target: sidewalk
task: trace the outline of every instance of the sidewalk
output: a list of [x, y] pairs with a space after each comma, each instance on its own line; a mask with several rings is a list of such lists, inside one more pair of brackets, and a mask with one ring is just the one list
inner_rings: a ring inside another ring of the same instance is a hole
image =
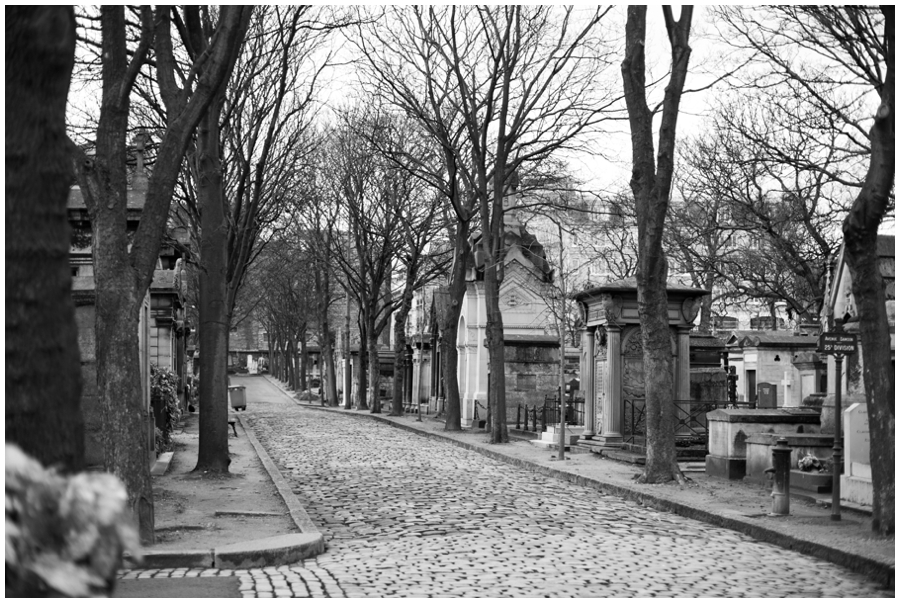
[[[639, 466], [608, 459], [576, 448], [562, 462], [556, 459], [558, 451], [540, 448], [525, 440], [511, 439], [509, 444], [495, 445], [489, 444], [489, 434], [480, 429], [451, 432], [444, 431], [442, 422], [426, 416], [421, 422], [413, 415], [394, 417], [368, 412], [321, 406], [319, 402], [301, 402], [294, 400], [298, 405], [325, 412], [343, 413], [383, 422], [430, 437], [437, 438], [514, 465], [619, 496], [651, 507], [738, 531], [763, 541], [811, 555], [845, 567], [879, 581], [893, 590], [895, 569], [895, 543], [893, 538], [881, 538], [871, 532], [871, 517], [860, 509], [842, 508], [840, 521], [831, 520], [830, 495], [825, 495], [829, 504], [824, 506], [807, 498], [792, 498], [790, 516], [774, 517], [768, 515], [772, 505], [769, 488], [750, 483], [713, 478], [688, 466], [686, 474], [690, 481], [685, 487], [677, 484], [648, 485], [635, 483], [634, 478], [640, 471]], [[275, 379], [267, 375], [269, 382], [281, 388], [285, 395], [293, 396]]]
[[324, 537], [312, 523], [284, 478], [238, 412], [228, 415], [236, 423], [229, 431], [229, 473], [224, 475], [195, 472], [199, 447], [199, 418], [197, 414], [186, 415], [173, 437], [176, 447], [175, 452], [162, 454], [151, 471], [154, 491], [156, 544], [142, 548], [143, 561], [136, 566], [138, 570], [179, 567], [202, 568], [246, 568], [291, 563], [322, 553], [325, 547]]

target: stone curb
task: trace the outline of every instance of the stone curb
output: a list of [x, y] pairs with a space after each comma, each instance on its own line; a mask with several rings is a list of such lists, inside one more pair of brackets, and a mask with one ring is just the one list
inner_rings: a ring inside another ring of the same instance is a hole
[[293, 492], [290, 486], [257, 438], [250, 427], [244, 423], [239, 415], [239, 420], [251, 444], [254, 448], [287, 507], [292, 519], [299, 530], [304, 534], [312, 534], [321, 539], [322, 549], [315, 554], [324, 552], [324, 537], [312, 521]]
[[159, 455], [151, 469], [151, 476], [160, 476], [165, 474], [173, 461], [174, 452], [165, 452]]
[[[414, 433], [448, 442], [456, 446], [476, 452], [498, 461], [511, 464], [524, 469], [608, 493], [643, 505], [739, 532], [765, 542], [813, 556], [847, 568], [853, 571], [867, 576], [893, 589], [895, 584], [895, 566], [881, 561], [846, 552], [824, 544], [804, 540], [761, 526], [743, 520], [739, 514], [732, 515], [720, 514], [620, 485], [544, 466], [466, 442], [462, 442], [442, 434], [393, 421], [389, 418], [365, 412], [350, 416], [366, 417]], [[331, 412], [347, 412], [341, 408], [304, 405], [295, 400], [297, 404], [307, 408]]]
[[[240, 568], [253, 568], [274, 565], [284, 565], [315, 557], [325, 551], [326, 546], [324, 536], [313, 523], [277, 467], [257, 439], [251, 428], [240, 420], [240, 415], [236, 415], [247, 437], [288, 509], [292, 520], [301, 533], [284, 535], [226, 545], [207, 550], [143, 551], [143, 560], [135, 565], [135, 569], [152, 569], [178, 567], [213, 568], [219, 569]], [[161, 474], [166, 471], [172, 459], [171, 455], [166, 461]]]

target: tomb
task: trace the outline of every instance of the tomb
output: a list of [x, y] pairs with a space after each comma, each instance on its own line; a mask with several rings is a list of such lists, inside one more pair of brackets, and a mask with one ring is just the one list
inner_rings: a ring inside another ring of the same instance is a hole
[[[639, 317], [636, 279], [632, 277], [611, 282], [573, 295], [581, 307], [585, 328], [582, 335], [581, 373], [582, 387], [585, 392], [585, 427], [579, 446], [594, 448], [622, 447], [627, 444], [643, 446], [644, 379], [641, 328]], [[674, 377], [674, 402], [691, 400], [690, 347], [690, 333], [700, 308], [700, 298], [710, 291], [671, 283], [667, 288], [669, 326], [672, 345]], [[690, 412], [686, 406], [677, 412]]]
[[[505, 379], [506, 411], [507, 420], [514, 419], [518, 405], [542, 405], [547, 394], [557, 392], [559, 384], [559, 342], [547, 304], [548, 287], [553, 278], [553, 272], [546, 258], [543, 247], [531, 233], [510, 214], [505, 214], [502, 277], [499, 289], [499, 305], [503, 322], [505, 372], [499, 378]], [[487, 321], [485, 290], [483, 278], [484, 254], [480, 251], [481, 239], [475, 235], [470, 242], [474, 253], [467, 258], [466, 290], [458, 324], [457, 338], [458, 360], [457, 377], [460, 393], [462, 425], [471, 427], [476, 419], [484, 421], [487, 417], [489, 380], [498, 377], [490, 374], [488, 349], [485, 344]]]
[[[741, 479], [750, 472], [750, 466], [748, 444], [749, 439], [757, 434], [772, 434], [776, 436], [818, 434], [820, 430], [818, 413], [813, 410], [801, 409], [718, 409], [707, 413], [709, 436], [709, 453], [706, 457], [706, 474], [729, 479]], [[771, 454], [768, 461], [771, 466]]]
[[[798, 467], [799, 459], [811, 455], [823, 461], [832, 457], [833, 436], [828, 434], [804, 433], [757, 433], [749, 436], [745, 441], [746, 453], [746, 474], [743, 479], [747, 481], [763, 484], [770, 483], [765, 470], [773, 466], [772, 450], [776, 445], [778, 439], [785, 438], [791, 450], [790, 465], [793, 471]], [[825, 476], [825, 482], [830, 483], [830, 473]], [[800, 487], [800, 483], [795, 483], [792, 476], [792, 486]]]

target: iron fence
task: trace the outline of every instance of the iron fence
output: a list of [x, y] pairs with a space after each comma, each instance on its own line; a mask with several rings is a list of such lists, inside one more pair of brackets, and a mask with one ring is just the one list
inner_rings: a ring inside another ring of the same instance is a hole
[[[756, 402], [721, 400], [674, 400], [676, 439], [689, 441], [708, 446], [708, 431], [706, 414], [716, 409], [733, 408], [756, 409]], [[633, 443], [644, 438], [646, 433], [645, 400], [641, 398], [624, 399], [625, 418], [623, 428], [623, 438], [626, 443]]]
[[[517, 404], [516, 429], [538, 433], [546, 431], [548, 425], [559, 425], [559, 408], [558, 399], [553, 396], [547, 396], [543, 405], [533, 405]], [[565, 404], [565, 419], [567, 425], [584, 425], [584, 399], [567, 400]]]

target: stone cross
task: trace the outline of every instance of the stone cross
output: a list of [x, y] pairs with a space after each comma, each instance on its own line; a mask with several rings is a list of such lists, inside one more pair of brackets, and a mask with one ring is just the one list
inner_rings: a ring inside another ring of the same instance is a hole
[[791, 389], [792, 385], [792, 381], [790, 371], [785, 371], [783, 380], [781, 382], [784, 388], [784, 401], [783, 406], [789, 407], [794, 406]]

